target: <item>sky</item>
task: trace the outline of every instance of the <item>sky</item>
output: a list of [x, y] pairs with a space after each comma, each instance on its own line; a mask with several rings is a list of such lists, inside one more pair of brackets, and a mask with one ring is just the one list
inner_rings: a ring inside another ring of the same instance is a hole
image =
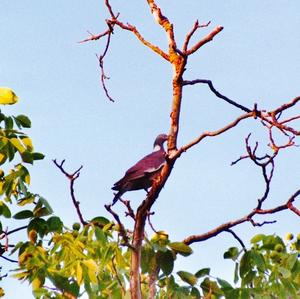
[[[2, 108], [6, 114], [26, 114], [31, 118], [33, 126], [28, 132], [34, 143], [36, 151], [45, 153], [45, 159], [30, 168], [32, 176], [32, 190], [44, 196], [51, 204], [56, 214], [71, 226], [77, 219], [68, 191], [68, 182], [53, 164], [52, 159], [65, 160], [66, 170], [71, 172], [83, 165], [80, 177], [76, 182], [76, 194], [85, 218], [90, 219], [98, 215], [109, 216], [103, 206], [114, 198], [110, 187], [138, 160], [151, 151], [154, 139], [160, 133], [168, 133], [172, 93], [172, 69], [170, 65], [148, 49], [142, 46], [131, 33], [115, 30], [105, 62], [106, 73], [110, 78], [106, 85], [115, 102], [111, 102], [106, 98], [99, 81], [100, 72], [96, 55], [103, 51], [104, 41], [77, 43], [89, 36], [89, 32], [96, 34], [106, 30], [105, 20], [108, 16], [102, 1], [73, 1], [1, 0], [0, 8], [0, 86], [11, 87], [20, 98], [19, 104]], [[251, 108], [256, 102], [261, 109], [273, 109], [300, 95], [300, 62], [299, 58], [300, 38], [300, 5], [298, 0], [283, 1], [257, 0], [240, 2], [236, 0], [218, 1], [177, 1], [173, 3], [163, 0], [157, 2], [174, 26], [178, 45], [182, 45], [185, 36], [197, 18], [201, 24], [211, 21], [210, 27], [198, 31], [191, 42], [196, 42], [218, 25], [225, 26], [223, 31], [189, 59], [184, 79], [211, 79], [218, 90], [238, 102]], [[206, 140], [182, 155], [175, 165], [173, 172], [153, 208], [152, 222], [156, 229], [168, 231], [172, 241], [179, 241], [190, 235], [204, 233], [227, 221], [237, 219], [251, 211], [265, 189], [260, 171], [247, 159], [231, 167], [230, 163], [245, 153], [245, 137], [252, 132], [251, 142], [259, 141], [259, 149], [262, 154], [268, 151], [266, 133], [258, 121], [248, 120], [224, 135]], [[184, 145], [205, 131], [215, 130], [224, 126], [240, 115], [241, 111], [221, 101], [209, 92], [208, 87], [199, 85], [184, 88], [178, 145]], [[224, 233], [207, 241], [192, 245], [195, 254], [187, 258], [178, 258], [178, 269], [194, 272], [204, 267], [211, 267], [213, 276], [232, 280], [234, 264], [221, 257], [228, 247], [238, 245], [231, 235]], [[299, 188], [299, 148], [291, 148], [278, 155], [272, 189], [265, 207], [273, 207], [283, 202]], [[120, 20], [136, 25], [145, 38], [167, 50], [166, 35], [153, 20], [145, 1], [119, 1], [111, 1], [116, 13], [120, 12]], [[288, 232], [298, 233], [300, 219], [289, 211], [259, 219], [277, 220], [276, 224], [254, 229], [249, 223], [239, 226], [233, 230], [247, 243], [254, 234], [263, 233], [284, 235]], [[9, 298], [32, 298], [30, 287], [8, 278], [0, 282]], [[125, 194], [136, 208], [146, 194], [142, 190]], [[115, 208], [121, 215], [125, 212], [120, 205]], [[126, 218], [127, 226], [133, 225]], [[152, 231], [147, 227], [150, 236]]]

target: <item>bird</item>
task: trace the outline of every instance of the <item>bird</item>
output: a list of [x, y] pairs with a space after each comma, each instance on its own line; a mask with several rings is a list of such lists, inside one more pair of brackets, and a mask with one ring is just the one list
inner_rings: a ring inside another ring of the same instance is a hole
[[140, 160], [134, 165], [126, 171], [125, 175], [118, 181], [114, 185], [111, 189], [117, 191], [114, 197], [112, 205], [114, 205], [117, 201], [125, 192], [135, 190], [144, 189], [148, 194], [148, 190], [152, 185], [153, 181], [158, 177], [162, 168], [166, 162], [166, 153], [163, 146], [164, 142], [168, 139], [168, 135], [164, 134], [159, 134], [156, 138], [154, 142], [153, 149], [152, 153], [147, 155]]

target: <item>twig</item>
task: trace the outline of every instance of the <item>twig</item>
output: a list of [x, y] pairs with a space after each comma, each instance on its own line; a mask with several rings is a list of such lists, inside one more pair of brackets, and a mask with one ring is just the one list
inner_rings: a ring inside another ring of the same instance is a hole
[[295, 213], [300, 217], [300, 211], [296, 209], [293, 205], [293, 203], [300, 194], [300, 188], [289, 198], [285, 204], [269, 209], [258, 209], [257, 207], [251, 212], [243, 217], [236, 220], [225, 223], [203, 234], [197, 235], [192, 235], [184, 239], [183, 242], [188, 245], [192, 244], [192, 243], [204, 241], [211, 238], [216, 236], [225, 231], [227, 231], [233, 227], [246, 222], [250, 222], [254, 226], [261, 226], [267, 224], [271, 224], [275, 221], [265, 221], [261, 223], [257, 223], [252, 219], [255, 215], [259, 215], [274, 214], [281, 211], [289, 209]]
[[130, 204], [130, 201], [126, 200], [124, 200], [121, 198], [119, 198], [119, 202], [120, 200], [126, 207], [128, 211], [128, 212], [125, 213], [126, 216], [130, 216], [134, 221], [135, 219], [135, 214]]
[[112, 32], [110, 31], [107, 35], [107, 39], [105, 48], [103, 54], [99, 56], [96, 55], [98, 59], [100, 68], [101, 70], [101, 74], [100, 78], [102, 86], [105, 92], [107, 98], [112, 102], [114, 102], [114, 100], [110, 95], [106, 86], [105, 81], [106, 80], [110, 78], [106, 76], [104, 70], [104, 58], [107, 53], [110, 43], [111, 36]]
[[115, 258], [117, 257], [113, 256], [112, 259], [112, 267], [115, 273], [116, 278], [123, 292], [123, 295], [125, 295], [126, 291], [125, 287], [124, 287], [118, 274], [118, 272], [116, 268], [115, 262]]
[[6, 257], [2, 255], [0, 257], [7, 261], [14, 263], [18, 263], [18, 261], [16, 260], [11, 259]]
[[188, 50], [186, 52], [187, 55], [190, 55], [194, 53], [200, 48], [207, 43], [213, 40], [214, 37], [222, 31], [225, 28], [221, 26], [217, 26], [216, 28], [205, 37], [198, 42], [192, 47]]
[[80, 176], [80, 172], [83, 167], [84, 166], [80, 166], [74, 173], [70, 174], [69, 173], [65, 171], [64, 167], [63, 167], [65, 160], [62, 160], [61, 164], [60, 162], [59, 164], [55, 158], [53, 161], [53, 162], [68, 179], [69, 179], [70, 183], [70, 193], [73, 204], [75, 208], [80, 221], [82, 225], [86, 225], [87, 223], [84, 219], [81, 212], [80, 207], [80, 202], [78, 201], [77, 200], [75, 196], [74, 185], [75, 180]]
[[152, 214], [153, 216], [155, 212], [148, 212], [147, 216], [148, 222], [150, 226], [154, 233], [158, 233], [158, 232], [154, 227], [150, 219], [150, 217]]
[[238, 123], [245, 119], [249, 118], [253, 116], [253, 112], [249, 112], [240, 116], [233, 121], [231, 122], [227, 125], [215, 131], [207, 132], [202, 133], [201, 135], [189, 143], [183, 146], [176, 152], [174, 156], [170, 157], [173, 159], [177, 159], [181, 154], [197, 144], [207, 137], [212, 137], [217, 136], [227, 131], [236, 126], [237, 126]]
[[107, 211], [112, 215], [118, 224], [119, 226], [119, 231], [121, 236], [122, 236], [124, 242], [123, 246], [124, 245], [132, 249], [133, 249], [132, 245], [130, 244], [129, 243], [129, 238], [123, 224], [120, 219], [119, 215], [115, 212], [113, 211], [111, 207], [113, 205], [109, 204], [104, 206]]
[[28, 226], [26, 225], [21, 227], [20, 227], [12, 230], [5, 233], [7, 235], [9, 235], [21, 230], [26, 229], [27, 229]]
[[84, 43], [86, 42], [98, 40], [107, 35], [112, 31], [109, 29], [100, 34], [95, 35], [91, 33], [88, 30], [88, 32], [90, 36], [90, 37], [87, 38], [83, 40], [78, 42], [79, 43]]
[[203, 79], [196, 79], [194, 80], [184, 80], [183, 82], [183, 86], [189, 85], [202, 84], [206, 84], [214, 94], [218, 97], [222, 99], [228, 103], [246, 112], [251, 112], [251, 109], [248, 108], [242, 105], [222, 94], [218, 91], [215, 88], [211, 80]]
[[226, 231], [233, 235], [234, 238], [238, 241], [245, 252], [247, 251], [246, 247], [244, 243], [240, 237], [231, 229], [227, 229]]
[[205, 27], [208, 27], [210, 25], [211, 21], [210, 21], [205, 24], [199, 25], [198, 19], [194, 24], [193, 28], [192, 29], [186, 36], [183, 47], [183, 53], [186, 53], [187, 49], [189, 43], [191, 38], [197, 30], [197, 29]]

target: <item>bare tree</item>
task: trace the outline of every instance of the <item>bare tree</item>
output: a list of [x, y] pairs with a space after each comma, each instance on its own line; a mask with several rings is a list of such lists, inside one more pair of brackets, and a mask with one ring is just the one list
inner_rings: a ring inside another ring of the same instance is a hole
[[[208, 34], [193, 44], [191, 44], [191, 39], [197, 31], [204, 27], [210, 27], [210, 22], [201, 25], [197, 20], [190, 31], [186, 34], [183, 45], [179, 46], [174, 33], [174, 26], [154, 0], [146, 0], [154, 20], [165, 33], [168, 45], [168, 51], [164, 51], [160, 46], [154, 44], [143, 37], [138, 28], [121, 20], [121, 13], [116, 13], [109, 0], [105, 0], [104, 4], [110, 17], [106, 20], [107, 30], [97, 35], [92, 34], [82, 42], [94, 41], [106, 38], [106, 45], [102, 54], [98, 56], [101, 73], [101, 83], [107, 97], [110, 101], [114, 101], [105, 84], [107, 78], [104, 68], [104, 59], [108, 51], [113, 33], [119, 29], [126, 31], [134, 35], [141, 44], [169, 63], [173, 69], [172, 84], [172, 104], [170, 114], [170, 124], [166, 164], [162, 169], [159, 177], [153, 184], [151, 190], [135, 212], [131, 207], [129, 201], [121, 200], [124, 205], [126, 212], [134, 221], [133, 238], [129, 238], [118, 214], [113, 211], [111, 205], [105, 206], [122, 228], [120, 232], [127, 246], [131, 247], [131, 274], [130, 281], [131, 299], [141, 299], [140, 267], [141, 263], [141, 251], [144, 238], [146, 221], [151, 213], [151, 209], [170, 175], [174, 164], [181, 155], [196, 145], [200, 145], [203, 140], [212, 137], [216, 137], [234, 128], [248, 119], [254, 119], [262, 125], [268, 133], [269, 139], [269, 145], [272, 150], [272, 154], [258, 155], [257, 151], [259, 144], [255, 142], [254, 146], [250, 144], [250, 135], [245, 139], [246, 153], [231, 164], [233, 165], [244, 159], [250, 159], [261, 171], [265, 186], [264, 192], [253, 209], [243, 217], [228, 222], [218, 226], [203, 234], [188, 236], [182, 241], [187, 244], [204, 241], [223, 232], [229, 232], [243, 245], [238, 236], [231, 229], [242, 223], [249, 222], [254, 226], [260, 226], [271, 222], [265, 221], [260, 223], [254, 220], [256, 215], [273, 214], [285, 210], [290, 210], [300, 216], [300, 211], [293, 205], [300, 193], [300, 189], [296, 190], [288, 199], [283, 199], [281, 205], [268, 209], [264, 209], [264, 204], [269, 195], [271, 183], [275, 167], [275, 159], [281, 150], [295, 146], [294, 140], [300, 133], [293, 125], [295, 120], [300, 119], [300, 115], [295, 115], [284, 118], [284, 113], [298, 104], [300, 97], [295, 98], [269, 111], [259, 108], [257, 104], [253, 102], [253, 107], [247, 107], [219, 92], [211, 80], [194, 78], [190, 80], [183, 77], [188, 66], [188, 59], [191, 55], [195, 54], [222, 32], [223, 26], [217, 26]], [[215, 131], [202, 132], [187, 144], [178, 146], [177, 139], [180, 126], [180, 114], [182, 102], [183, 89], [198, 84], [207, 85], [210, 90], [218, 99], [227, 103], [233, 108], [241, 111], [241, 115]], [[155, 270], [149, 283], [151, 298], [155, 296], [155, 282], [158, 274]], [[285, 138], [285, 142], [278, 145], [273, 136], [274, 130]]]

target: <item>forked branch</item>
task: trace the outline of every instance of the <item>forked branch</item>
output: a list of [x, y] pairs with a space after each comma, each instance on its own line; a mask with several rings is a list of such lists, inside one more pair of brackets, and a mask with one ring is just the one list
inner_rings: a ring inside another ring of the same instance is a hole
[[80, 172], [83, 167], [84, 166], [80, 166], [75, 172], [71, 173], [69, 173], [65, 170], [63, 165], [64, 165], [65, 160], [62, 160], [61, 164], [60, 162], [59, 164], [55, 158], [53, 161], [53, 162], [60, 171], [69, 179], [70, 183], [70, 193], [72, 201], [73, 204], [75, 208], [80, 221], [82, 225], [86, 225], [87, 223], [84, 219], [80, 209], [80, 203], [76, 198], [74, 188], [74, 184], [76, 179], [80, 176]]

